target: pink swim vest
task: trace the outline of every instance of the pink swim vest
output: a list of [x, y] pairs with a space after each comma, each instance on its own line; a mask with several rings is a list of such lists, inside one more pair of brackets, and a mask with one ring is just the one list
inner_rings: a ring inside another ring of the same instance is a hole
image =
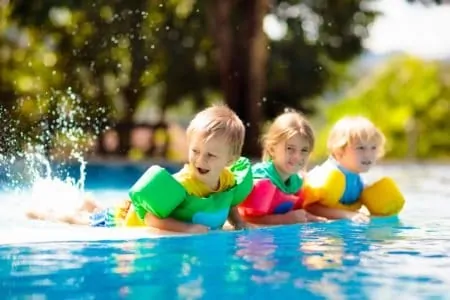
[[283, 214], [292, 210], [301, 209], [303, 202], [303, 192], [302, 188], [297, 194], [287, 194], [278, 189], [269, 179], [266, 178], [255, 181], [253, 189], [249, 195], [238, 207], [239, 213], [243, 216], [253, 217], [256, 216], [261, 216], [275, 214]]

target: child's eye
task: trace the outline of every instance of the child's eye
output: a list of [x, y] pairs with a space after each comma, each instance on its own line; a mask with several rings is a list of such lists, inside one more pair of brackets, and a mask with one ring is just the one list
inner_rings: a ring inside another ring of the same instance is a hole
[[376, 150], [377, 148], [377, 146], [372, 146], [372, 150]]
[[310, 152], [308, 148], [303, 148], [301, 151], [305, 153], [309, 153]]
[[363, 146], [357, 146], [357, 149], [359, 150], [363, 150], [366, 148]]
[[195, 154], [198, 154], [200, 152], [196, 149], [192, 149], [191, 151]]

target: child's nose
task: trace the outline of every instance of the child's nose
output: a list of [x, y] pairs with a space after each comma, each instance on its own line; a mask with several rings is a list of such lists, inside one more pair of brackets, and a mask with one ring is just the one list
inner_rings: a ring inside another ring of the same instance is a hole
[[297, 159], [301, 159], [301, 160], [305, 159], [306, 156], [307, 158], [307, 153], [302, 151], [300, 151], [296, 153], [296, 155]]
[[199, 164], [206, 164], [208, 159], [207, 158], [207, 157], [203, 155], [199, 155], [201, 156], [198, 156], [197, 161]]

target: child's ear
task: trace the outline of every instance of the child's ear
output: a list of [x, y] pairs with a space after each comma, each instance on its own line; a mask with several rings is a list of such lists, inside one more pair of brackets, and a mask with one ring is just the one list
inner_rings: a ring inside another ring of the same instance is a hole
[[237, 161], [239, 157], [234, 155], [231, 155], [228, 161], [227, 162], [227, 166], [231, 166], [232, 165]]
[[340, 159], [342, 158], [344, 153], [344, 149], [342, 148], [338, 148], [340, 149], [336, 149], [333, 154], [336, 159]]
[[274, 151], [275, 153], [274, 148], [275, 147], [268, 147], [267, 151], [270, 156], [271, 160], [272, 159], [274, 158]]

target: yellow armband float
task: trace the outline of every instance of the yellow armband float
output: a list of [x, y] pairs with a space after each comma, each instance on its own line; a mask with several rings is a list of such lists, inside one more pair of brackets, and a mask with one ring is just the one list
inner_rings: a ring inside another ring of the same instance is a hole
[[390, 216], [398, 214], [402, 209], [404, 205], [405, 201], [404, 197], [395, 183], [390, 177], [385, 177], [373, 184], [365, 188], [362, 193], [360, 198], [361, 202], [365, 205], [371, 214], [375, 216]]

